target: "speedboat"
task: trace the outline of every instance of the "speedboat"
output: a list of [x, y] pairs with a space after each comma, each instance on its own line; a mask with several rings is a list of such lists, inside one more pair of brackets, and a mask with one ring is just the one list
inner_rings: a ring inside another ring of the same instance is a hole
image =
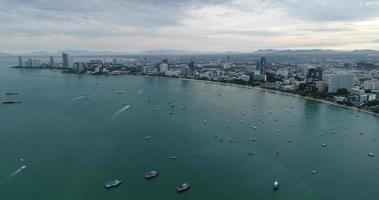
[[18, 93], [16, 92], [9, 92], [5, 93], [5, 95], [18, 95]]
[[179, 192], [183, 192], [191, 188], [191, 185], [188, 183], [184, 183], [176, 187], [176, 191]]
[[21, 101], [17, 100], [13, 100], [10, 99], [2, 101], [2, 104], [12, 104], [21, 103]]
[[151, 179], [157, 177], [159, 175], [158, 171], [154, 170], [149, 172], [148, 171], [145, 175], [146, 180], [147, 179]]
[[372, 157], [376, 156], [372, 153], [369, 153], [367, 154], [371, 157]]
[[279, 182], [278, 181], [274, 181], [273, 185], [273, 189], [276, 190], [279, 188]]
[[117, 186], [121, 184], [123, 182], [121, 180], [115, 179], [106, 183], [105, 184], [105, 188], [109, 189]]
[[326, 147], [328, 145], [325, 143], [321, 143], [322, 148], [323, 147]]

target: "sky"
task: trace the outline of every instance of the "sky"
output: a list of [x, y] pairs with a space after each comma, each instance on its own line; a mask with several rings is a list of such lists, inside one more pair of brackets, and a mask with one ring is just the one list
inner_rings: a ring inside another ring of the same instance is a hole
[[338, 50], [371, 49], [379, 50], [379, 0], [58, 0], [0, 0], [0, 52], [21, 53], [36, 51], [83, 50], [129, 52], [163, 49], [173, 49], [206, 52], [218, 52], [231, 51], [250, 52], [259, 49], [333, 49]]

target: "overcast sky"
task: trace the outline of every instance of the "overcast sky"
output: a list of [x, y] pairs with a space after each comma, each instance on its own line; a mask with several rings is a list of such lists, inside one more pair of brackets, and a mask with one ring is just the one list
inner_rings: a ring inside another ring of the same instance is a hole
[[128, 52], [156, 49], [172, 49], [219, 52], [224, 51], [236, 51], [247, 52], [259, 49], [273, 48], [278, 49], [307, 49], [311, 48], [347, 50], [354, 49], [379, 49], [379, 0], [58, 0], [0, 0], [0, 52], [7, 52], [54, 51], [70, 49], [78, 49], [102, 51], [106, 50]]

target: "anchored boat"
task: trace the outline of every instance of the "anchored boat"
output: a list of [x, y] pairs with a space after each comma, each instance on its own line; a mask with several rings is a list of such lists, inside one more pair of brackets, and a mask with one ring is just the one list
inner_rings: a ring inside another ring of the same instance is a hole
[[110, 181], [106, 183], [105, 184], [105, 188], [109, 189], [120, 185], [121, 183], [122, 185], [122, 181], [117, 179]]
[[184, 183], [176, 187], [177, 192], [183, 192], [191, 188], [191, 185], [188, 183]]
[[153, 171], [148, 172], [145, 174], [145, 178], [147, 179], [151, 179], [157, 177], [159, 174], [157, 170], [153, 170]]

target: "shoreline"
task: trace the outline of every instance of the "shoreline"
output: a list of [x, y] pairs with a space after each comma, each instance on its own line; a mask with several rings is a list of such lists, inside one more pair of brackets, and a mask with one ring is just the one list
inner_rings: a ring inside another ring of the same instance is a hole
[[[379, 117], [379, 113], [376, 113], [372, 111], [367, 110], [349, 106], [337, 104], [337, 103], [322, 99], [315, 98], [307, 96], [302, 96], [298, 94], [281, 91], [272, 89], [264, 88], [258, 86], [238, 85], [240, 84], [226, 83], [220, 82], [207, 80], [203, 80], [186, 78], [176, 77], [155, 76], [149, 75], [136, 75], [126, 74], [126, 76], [137, 76], [154, 77], [163, 79], [182, 80], [199, 82], [206, 83], [216, 84], [220, 85], [237, 87], [247, 89], [259, 90], [260, 91], [289, 96], [303, 99], [308, 100], [314, 101], [325, 104], [334, 106], [348, 110], [350, 110], [360, 112], [371, 115], [377, 117]], [[61, 70], [63, 69], [59, 69], [57, 70]], [[116, 76], [120, 76], [122, 75], [118, 75]], [[40, 69], [42, 68], [37, 68]]]
[[176, 78], [168, 77], [156, 76], [152, 76], [146, 75], [150, 77], [155, 77], [167, 79], [192, 81], [205, 83], [209, 83], [227, 86], [239, 87], [240, 88], [257, 90], [270, 93], [288, 96], [294, 97], [302, 99], [314, 101], [325, 104], [334, 106], [348, 110], [360, 112], [371, 115], [377, 117], [379, 117], [379, 113], [377, 113], [355, 107], [350, 107], [345, 105], [341, 105], [334, 102], [329, 101], [306, 96], [302, 96], [298, 94], [290, 93], [282, 91], [265, 88], [263, 88], [259, 86], [254, 87], [252, 86], [248, 86], [229, 83], [225, 83], [213, 81], [205, 80], [192, 79], [184, 78]]

